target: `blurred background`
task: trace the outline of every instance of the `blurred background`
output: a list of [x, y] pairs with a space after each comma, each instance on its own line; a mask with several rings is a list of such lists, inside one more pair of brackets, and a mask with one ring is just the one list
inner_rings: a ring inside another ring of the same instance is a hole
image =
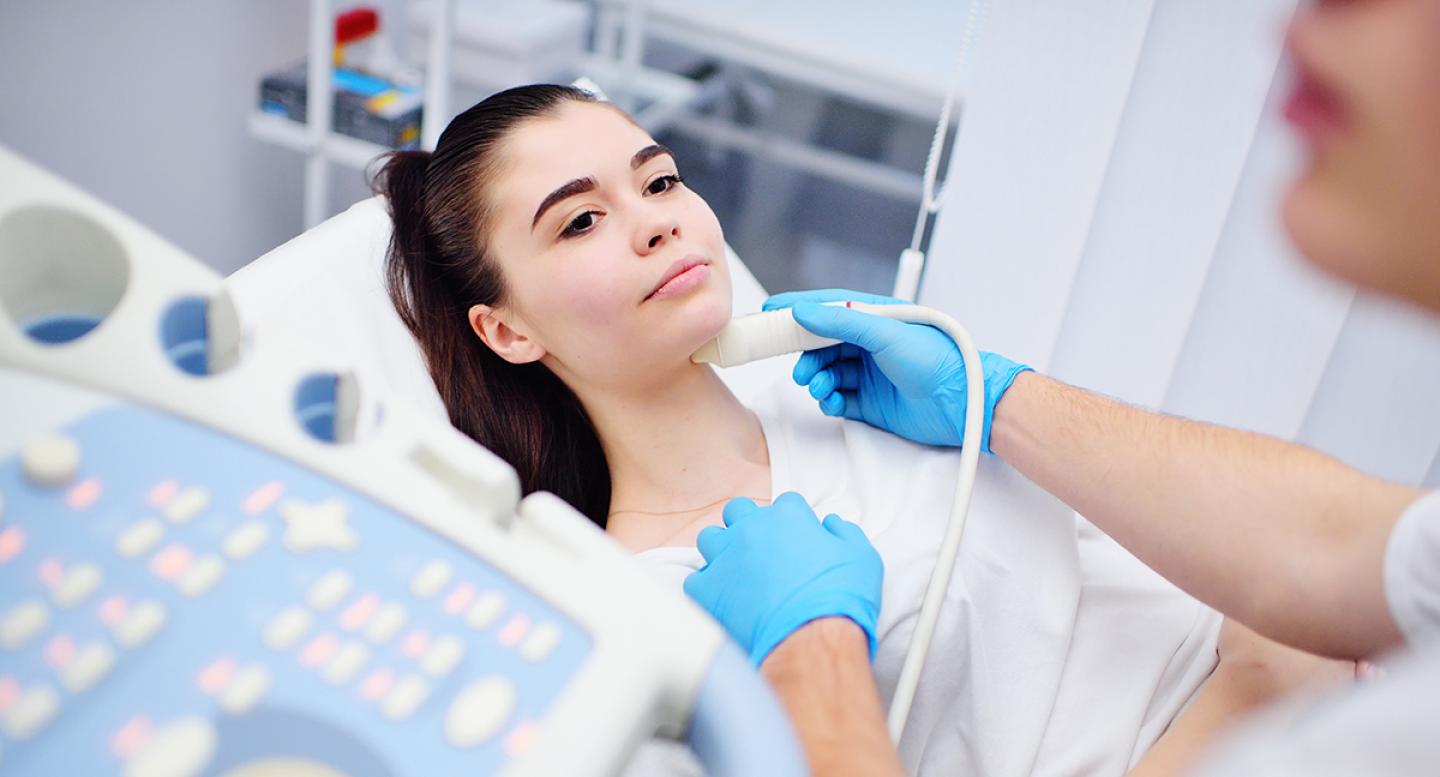
[[[1440, 328], [1429, 315], [1354, 291], [1314, 272], [1294, 254], [1274, 214], [1300, 159], [1276, 108], [1290, 86], [1281, 41], [1297, 0], [1100, 0], [1096, 2], [940, 0], [460, 0], [447, 39], [453, 48], [447, 116], [506, 85], [590, 76], [679, 155], [683, 175], [713, 206], [732, 244], [768, 290], [838, 286], [888, 294], [914, 227], [926, 154], [946, 92], [956, 91], [959, 132], [939, 167], [945, 208], [932, 231], [919, 302], [947, 309], [971, 328], [980, 344], [1066, 379], [1150, 407], [1300, 440], [1392, 479], [1440, 487]], [[327, 143], [322, 177], [305, 171], [312, 148], [294, 115], [294, 67], [305, 62], [311, 5], [299, 0], [136, 0], [126, 3], [12, 0], [0, 6], [0, 140], [125, 211], [226, 274], [367, 195], [364, 168], [384, 144], [343, 135]], [[411, 99], [420, 93], [436, 15], [422, 0], [332, 3], [335, 13], [373, 10], [373, 27], [359, 23], [345, 63], [376, 70]], [[960, 60], [962, 32], [979, 19], [972, 61]]]

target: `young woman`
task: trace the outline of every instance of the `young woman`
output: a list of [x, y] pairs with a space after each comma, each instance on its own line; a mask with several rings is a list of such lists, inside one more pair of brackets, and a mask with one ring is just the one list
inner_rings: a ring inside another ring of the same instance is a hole
[[[725, 501], [742, 495], [763, 503], [784, 491], [799, 491], [821, 514], [835, 512], [860, 524], [887, 567], [874, 669], [883, 695], [892, 692], [949, 509], [959, 454], [908, 442], [862, 424], [823, 417], [802, 389], [781, 384], [751, 408], [740, 404], [713, 370], [688, 360], [730, 318], [731, 290], [721, 226], [703, 199], [685, 186], [673, 155], [617, 109], [571, 87], [537, 85], [500, 92], [455, 118], [432, 153], [399, 152], [385, 165], [377, 186], [389, 199], [395, 227], [388, 268], [392, 298], [421, 347], [454, 425], [516, 466], [526, 491], [548, 490], [564, 497], [676, 586], [702, 562], [693, 545], [700, 529], [718, 522]], [[1207, 712], [1174, 729], [1145, 769], [1159, 770], [1256, 695], [1255, 677], [1223, 673], [1202, 688], [1215, 666], [1220, 617], [1166, 583], [1054, 499], [993, 458], [983, 463], [959, 569], [950, 590], [901, 752], [912, 772], [1002, 775], [1123, 774], [1142, 760], [1187, 704]], [[1224, 641], [1249, 658], [1267, 649], [1248, 635], [1232, 629]]]

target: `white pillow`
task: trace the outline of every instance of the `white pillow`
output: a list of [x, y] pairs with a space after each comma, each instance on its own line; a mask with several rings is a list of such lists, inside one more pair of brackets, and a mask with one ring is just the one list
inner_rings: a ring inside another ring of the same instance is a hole
[[[383, 198], [374, 197], [358, 203], [264, 255], [234, 273], [225, 281], [234, 300], [243, 327], [247, 330], [281, 328], [353, 367], [365, 397], [401, 397], [417, 408], [440, 419], [448, 418], [417, 345], [391, 304], [385, 288], [384, 264], [392, 226]], [[741, 400], [747, 402], [787, 373], [792, 359], [772, 359], [720, 373]], [[738, 315], [757, 311], [767, 294], [750, 271], [727, 246], [727, 254], [734, 287], [733, 310]]]

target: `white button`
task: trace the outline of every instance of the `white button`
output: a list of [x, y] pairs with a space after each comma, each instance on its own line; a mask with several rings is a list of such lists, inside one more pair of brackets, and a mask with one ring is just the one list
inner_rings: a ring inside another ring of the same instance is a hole
[[309, 612], [300, 606], [292, 606], [285, 609], [269, 622], [264, 632], [263, 638], [266, 645], [275, 651], [284, 651], [293, 647], [308, 631], [313, 620]]
[[52, 590], [52, 598], [59, 607], [71, 607], [82, 601], [98, 588], [103, 577], [99, 567], [90, 563], [78, 563], [70, 568]]
[[124, 648], [134, 648], [144, 644], [164, 626], [167, 616], [165, 608], [158, 602], [147, 600], [137, 604], [115, 628], [114, 633], [116, 641]]
[[80, 693], [89, 689], [106, 676], [115, 664], [115, 653], [105, 642], [92, 642], [81, 648], [73, 660], [60, 674], [61, 682], [65, 689], [73, 693]]
[[222, 551], [225, 555], [233, 560], [243, 560], [252, 555], [263, 546], [269, 537], [269, 527], [263, 522], [256, 520], [251, 520], [243, 523], [227, 536], [222, 546]]
[[0, 647], [8, 649], [16, 649], [22, 646], [43, 630], [49, 624], [49, 608], [40, 600], [29, 600], [16, 606], [8, 612], [0, 622]]
[[428, 684], [418, 676], [406, 675], [399, 680], [381, 702], [380, 707], [382, 714], [390, 720], [397, 721], [407, 718], [424, 702], [429, 692]]
[[219, 698], [219, 704], [224, 711], [233, 714], [242, 714], [252, 709], [269, 689], [271, 681], [270, 674], [261, 664], [249, 664], [239, 670]]
[[69, 437], [57, 435], [43, 437], [33, 441], [26, 445], [22, 454], [22, 464], [25, 475], [33, 483], [40, 486], [52, 488], [62, 486], [71, 481], [78, 471], [80, 460], [80, 449], [77, 443]]
[[334, 685], [343, 685], [353, 680], [368, 659], [368, 650], [362, 643], [354, 641], [347, 641], [338, 650], [322, 670], [321, 675], [324, 680]]
[[172, 523], [181, 524], [187, 523], [204, 511], [210, 505], [210, 494], [205, 488], [193, 487], [184, 491], [174, 498], [164, 509], [164, 517]]
[[364, 636], [373, 643], [380, 644], [388, 641], [393, 638], [404, 625], [408, 618], [407, 611], [403, 606], [396, 603], [387, 603], [380, 608], [373, 619], [365, 628]]
[[60, 700], [56, 691], [48, 686], [34, 686], [20, 696], [0, 720], [0, 725], [8, 737], [17, 740], [23, 740], [28, 738], [51, 720], [59, 710]]
[[306, 599], [308, 604], [317, 611], [327, 611], [334, 608], [350, 592], [352, 585], [352, 580], [349, 574], [342, 570], [337, 569], [328, 572], [323, 575], [309, 588]]
[[465, 618], [467, 625], [478, 630], [487, 628], [492, 625], [503, 611], [506, 603], [503, 595], [494, 591], [487, 591], [480, 596], [467, 612]]
[[561, 634], [559, 628], [552, 623], [546, 622], [536, 627], [522, 644], [519, 650], [521, 656], [526, 660], [532, 662], [541, 662], [550, 655], [559, 642]]
[[421, 658], [419, 664], [422, 671], [431, 677], [439, 679], [450, 673], [462, 658], [465, 652], [464, 643], [456, 637], [450, 636], [445, 636], [438, 639]]
[[213, 555], [205, 555], [196, 560], [177, 582], [177, 587], [183, 595], [190, 597], [197, 597], [207, 592], [222, 578], [225, 568], [225, 563], [220, 557]]
[[411, 583], [411, 592], [416, 596], [422, 598], [429, 598], [435, 596], [449, 581], [452, 575], [452, 570], [449, 564], [440, 560], [433, 560], [424, 565], [413, 577]]
[[459, 748], [468, 748], [483, 744], [493, 737], [508, 722], [516, 702], [517, 694], [512, 682], [501, 676], [491, 676], [474, 682], [458, 694], [448, 709], [444, 724], [445, 736], [452, 745]]
[[156, 546], [165, 534], [165, 527], [159, 520], [151, 518], [147, 518], [132, 524], [120, 533], [116, 540], [115, 549], [120, 556], [127, 558], [136, 558], [147, 553]]
[[125, 766], [124, 777], [194, 777], [201, 774], [212, 758], [216, 749], [217, 737], [212, 725], [204, 718], [190, 717], [176, 720], [157, 731], [139, 752]]
[[287, 525], [283, 540], [286, 547], [293, 552], [303, 552], [320, 549], [346, 551], [353, 550], [358, 544], [358, 539], [347, 524], [348, 510], [344, 503], [336, 498], [312, 505], [293, 499], [280, 504], [279, 513]]

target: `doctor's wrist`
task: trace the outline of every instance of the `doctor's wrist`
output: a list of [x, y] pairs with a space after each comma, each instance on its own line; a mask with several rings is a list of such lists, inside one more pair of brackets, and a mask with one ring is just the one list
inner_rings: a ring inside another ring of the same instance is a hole
[[760, 665], [762, 674], [785, 673], [797, 665], [803, 666], [820, 659], [846, 664], [857, 659], [868, 666], [870, 659], [870, 643], [868, 633], [854, 620], [845, 616], [825, 616], [810, 621], [795, 630], [773, 648]]
[[1028, 434], [1024, 423], [1026, 408], [1036, 402], [1040, 395], [1048, 392], [1050, 380], [1036, 372], [1028, 370], [1016, 375], [1009, 387], [996, 404], [992, 421], [989, 450], [1007, 461], [1011, 461], [1011, 454], [1023, 447], [1023, 442]]

